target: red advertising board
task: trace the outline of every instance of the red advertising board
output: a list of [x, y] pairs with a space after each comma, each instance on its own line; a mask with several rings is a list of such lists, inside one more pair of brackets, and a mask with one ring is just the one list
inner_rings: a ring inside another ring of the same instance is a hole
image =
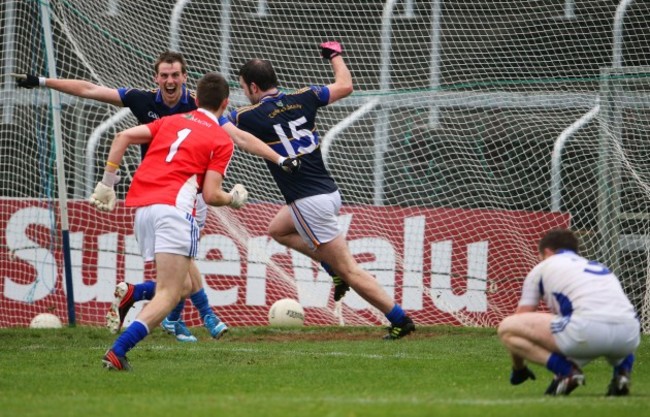
[[[536, 262], [535, 246], [542, 233], [554, 227], [568, 227], [570, 218], [557, 213], [464, 209], [349, 206], [343, 209], [339, 221], [347, 236], [350, 249], [362, 266], [373, 274], [381, 285], [421, 324], [496, 325], [499, 320], [514, 309], [523, 277]], [[203, 274], [206, 291], [217, 314], [231, 326], [267, 324], [268, 307], [277, 299], [289, 297], [299, 300], [306, 310], [306, 324], [381, 324], [384, 318], [354, 293], [345, 296], [341, 314], [336, 311], [331, 295], [331, 280], [317, 263], [274, 242], [267, 234], [268, 224], [280, 205], [250, 204], [238, 211], [223, 207], [212, 212], [203, 234], [197, 265]], [[0, 327], [27, 325], [35, 314], [53, 310], [65, 323], [67, 314], [63, 258], [58, 210], [45, 202], [6, 199], [0, 201], [0, 239], [2, 250], [0, 260]], [[133, 211], [120, 205], [112, 213], [100, 213], [83, 200], [69, 203], [69, 224], [72, 277], [77, 320], [79, 324], [100, 325], [112, 298], [115, 284], [123, 280], [134, 283], [144, 280], [144, 268], [132, 231]], [[201, 324], [193, 308], [186, 308], [189, 325]]]

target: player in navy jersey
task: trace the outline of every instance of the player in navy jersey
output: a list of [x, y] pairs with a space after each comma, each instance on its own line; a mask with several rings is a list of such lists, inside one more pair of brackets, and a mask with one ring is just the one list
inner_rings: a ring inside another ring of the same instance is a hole
[[[140, 124], [146, 124], [166, 116], [191, 111], [197, 109], [195, 93], [187, 88], [187, 64], [182, 54], [169, 51], [165, 51], [159, 55], [154, 64], [154, 80], [157, 85], [156, 89], [114, 88], [102, 86], [83, 80], [45, 78], [29, 74], [13, 74], [17, 81], [19, 87], [29, 88], [42, 86], [79, 97], [91, 99], [130, 109]], [[146, 281], [135, 285], [122, 282], [117, 285], [115, 293], [116, 298], [107, 315], [107, 327], [116, 334], [120, 329], [127, 313], [136, 301], [151, 300], [155, 293], [155, 281]], [[217, 339], [227, 331], [228, 327], [214, 314], [204, 290], [201, 274], [193, 261], [189, 269], [193, 285], [190, 299], [199, 312], [201, 319], [213, 338]], [[174, 334], [179, 341], [193, 342], [197, 340], [187, 328], [180, 317], [186, 300], [182, 300], [177, 307], [162, 323], [163, 328], [170, 334]], [[249, 134], [238, 129], [223, 116], [218, 121], [239, 147], [250, 152], [250, 144], [255, 142]], [[284, 169], [291, 171], [298, 168], [296, 160], [282, 158], [275, 153], [265, 156], [272, 159]], [[207, 208], [200, 198], [197, 210], [197, 222], [202, 229], [207, 215]], [[148, 144], [143, 144], [141, 148], [141, 156], [145, 156]]]
[[253, 105], [232, 111], [230, 118], [240, 128], [260, 138], [281, 155], [288, 157], [299, 157], [302, 169], [294, 175], [287, 175], [271, 163], [268, 167], [286, 202], [270, 223], [269, 233], [278, 242], [323, 263], [326, 268], [334, 272], [343, 284], [350, 286], [363, 298], [386, 315], [391, 324], [386, 339], [398, 339], [416, 330], [413, 322], [376, 281], [374, 277], [358, 265], [348, 248], [346, 240], [338, 225], [337, 218], [341, 205], [341, 198], [337, 185], [325, 167], [320, 148], [320, 137], [315, 128], [315, 121], [318, 109], [350, 95], [353, 90], [351, 74], [341, 55], [342, 49], [338, 42], [326, 42], [321, 45], [322, 57], [330, 61], [334, 75], [334, 82], [326, 86], [313, 86], [289, 93], [279, 91], [277, 77], [270, 62], [256, 58], [243, 65], [239, 72], [239, 81], [244, 93]]

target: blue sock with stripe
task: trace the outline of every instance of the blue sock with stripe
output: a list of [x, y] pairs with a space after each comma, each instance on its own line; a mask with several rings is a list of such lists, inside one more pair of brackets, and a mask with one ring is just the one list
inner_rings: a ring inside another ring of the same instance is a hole
[[209, 303], [208, 297], [203, 288], [200, 289], [200, 290], [190, 296], [190, 298], [194, 306], [199, 312], [200, 316], [203, 319], [207, 315], [214, 314], [211, 307]]
[[401, 325], [404, 321], [406, 314], [401, 307], [397, 304], [395, 304], [392, 309], [389, 313], [385, 314], [385, 317], [389, 320], [392, 325], [397, 325], [397, 326]]
[[185, 303], [185, 299], [182, 299], [174, 308], [169, 314], [167, 317], [167, 320], [172, 321], [178, 321], [181, 317], [182, 310], [184, 309]]
[[151, 300], [155, 294], [156, 285], [155, 281], [147, 281], [134, 285], [134, 289], [133, 296], [135, 301], [147, 300]]
[[564, 376], [570, 375], [573, 367], [573, 364], [567, 358], [560, 354], [556, 353], [552, 353], [547, 362], [546, 367], [552, 372], [557, 375]]
[[622, 373], [631, 373], [633, 364], [635, 359], [634, 354], [631, 354], [624, 358], [624, 359], [620, 364], [614, 367], [614, 374], [615, 376]]
[[112, 347], [113, 352], [118, 356], [125, 356], [133, 347], [147, 336], [149, 332], [148, 327], [142, 321], [135, 320], [132, 324], [127, 327], [117, 339], [114, 343]]

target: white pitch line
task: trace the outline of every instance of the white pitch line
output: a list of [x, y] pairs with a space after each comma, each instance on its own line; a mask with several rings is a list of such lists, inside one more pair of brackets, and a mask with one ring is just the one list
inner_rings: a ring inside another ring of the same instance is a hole
[[387, 359], [407, 359], [428, 360], [435, 359], [435, 355], [411, 355], [401, 352], [388, 354], [368, 353], [361, 353], [334, 351], [320, 351], [298, 350], [290, 350], [284, 349], [280, 351], [249, 348], [228, 348], [224, 346], [215, 348], [215, 350], [223, 352], [249, 353], [262, 354], [266, 354], [267, 353], [275, 355], [282, 354], [292, 356], [298, 355], [303, 356], [345, 357], [354, 357], [380, 360]]
[[[425, 360], [432, 360], [436, 358], [435, 354], [427, 355], [412, 355], [401, 352], [387, 354], [371, 353], [360, 353], [336, 351], [324, 351], [292, 350], [284, 349], [279, 351], [251, 348], [232, 348], [225, 346], [216, 346], [211, 350], [222, 352], [244, 353], [280, 355], [299, 356], [345, 357], [353, 357], [382, 360], [385, 359], [402, 359]], [[168, 345], [163, 345], [147, 344], [146, 348], [151, 350], [166, 351], [178, 349], [178, 347], [172, 344]], [[20, 348], [24, 350], [52, 350], [57, 348], [43, 345], [33, 345]], [[182, 349], [192, 350], [199, 348], [190, 345], [184, 344]], [[97, 346], [91, 349], [106, 351], [106, 346]]]
[[[459, 406], [489, 406], [544, 404], [553, 405], [560, 405], [565, 408], [573, 406], [583, 408], [585, 407], [585, 402], [590, 402], [590, 406], [595, 406], [599, 408], [610, 405], [617, 409], [621, 406], [620, 401], [609, 401], [603, 397], [602, 401], [593, 402], [594, 398], [576, 397], [545, 397], [540, 394], [540, 398], [523, 398], [509, 399], [497, 398], [493, 399], [441, 398], [433, 398], [399, 397], [379, 397], [367, 396], [363, 397], [345, 396], [293, 396], [283, 398], [284, 403], [306, 404], [323, 403], [360, 405], [371, 404], [406, 404], [420, 406], [430, 405]], [[225, 400], [240, 401], [240, 396], [221, 395], [220, 399]], [[257, 400], [266, 401], [264, 396], [256, 396]], [[267, 397], [269, 401], [275, 400], [275, 397]]]

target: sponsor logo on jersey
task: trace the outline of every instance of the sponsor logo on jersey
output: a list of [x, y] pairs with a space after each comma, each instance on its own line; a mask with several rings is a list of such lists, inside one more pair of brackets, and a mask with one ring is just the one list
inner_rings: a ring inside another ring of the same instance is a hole
[[295, 103], [297, 104], [292, 104], [285, 106], [283, 106], [279, 108], [274, 110], [270, 113], [269, 114], [269, 118], [274, 118], [285, 111], [296, 110], [302, 109], [302, 104], [299, 104]]
[[207, 127], [211, 127], [213, 125], [212, 124], [206, 121], [196, 118], [193, 114], [189, 113], [188, 113], [184, 115], [184, 118], [188, 120], [202, 125]]

